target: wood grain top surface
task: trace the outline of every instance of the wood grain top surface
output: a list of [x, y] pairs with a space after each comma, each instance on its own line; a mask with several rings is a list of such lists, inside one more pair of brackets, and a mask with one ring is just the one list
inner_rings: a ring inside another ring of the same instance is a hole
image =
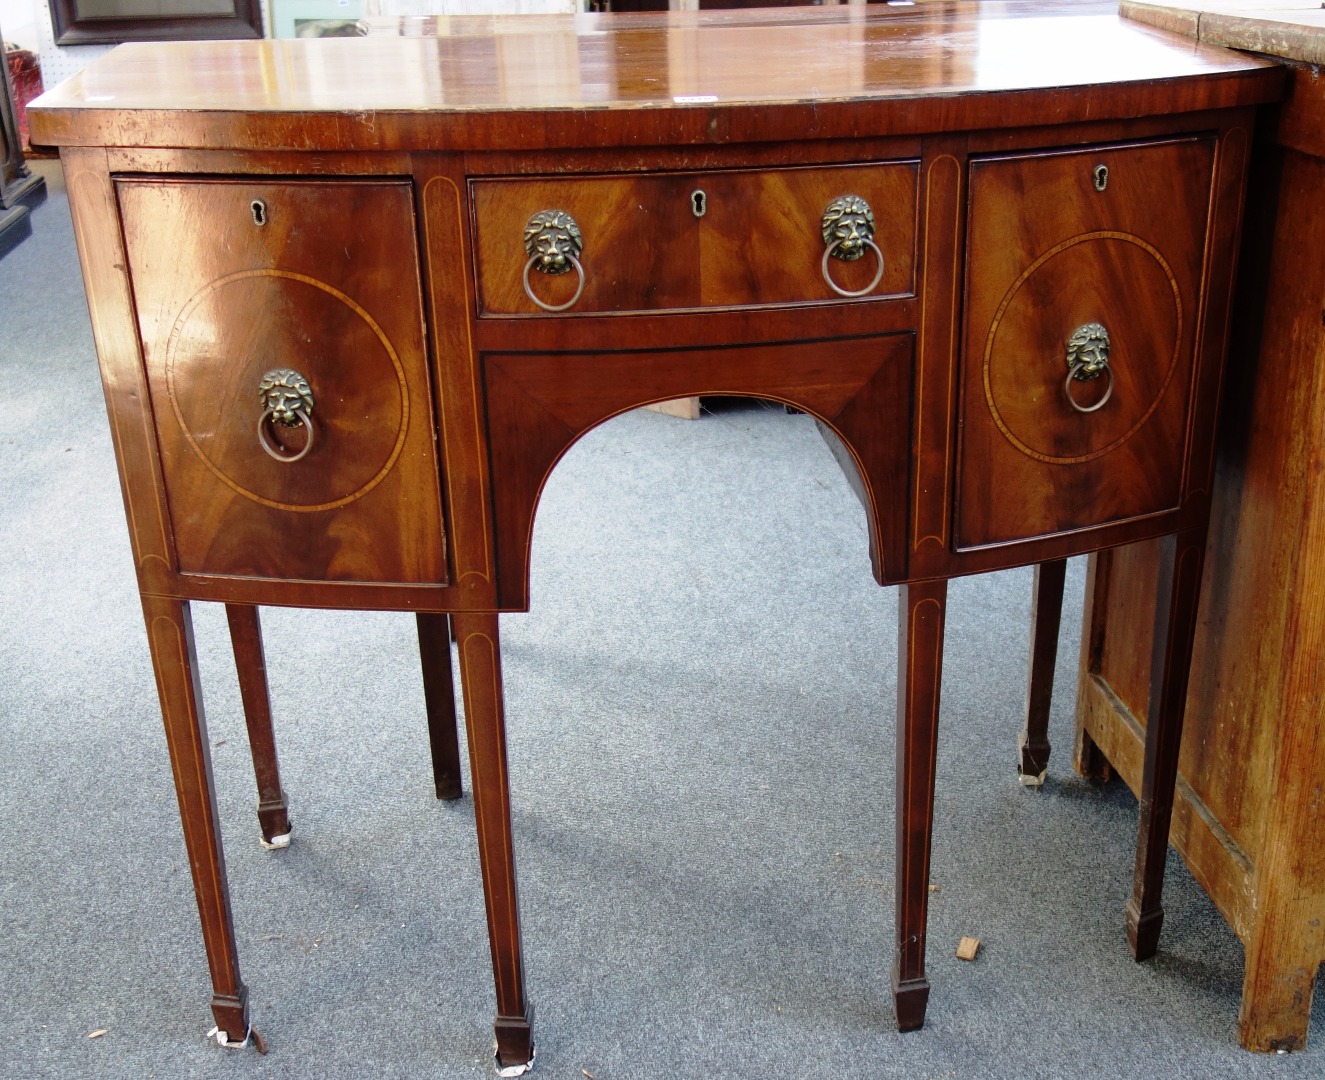
[[45, 145], [214, 146], [238, 149], [510, 149], [575, 146], [677, 145], [859, 135], [883, 135], [1111, 118], [1258, 103], [1277, 97], [1279, 78], [1265, 63], [1092, 9], [1029, 3], [998, 6], [940, 0], [909, 5], [643, 14], [481, 17], [383, 21], [367, 24], [368, 36], [344, 39], [124, 44], [39, 99], [31, 108], [34, 140]]
[[1325, 64], [1325, 10], [1319, 0], [1170, 0], [1160, 3], [1123, 0], [1119, 11], [1126, 17], [1146, 24], [1181, 33], [1206, 43], [1240, 49], [1310, 64]]

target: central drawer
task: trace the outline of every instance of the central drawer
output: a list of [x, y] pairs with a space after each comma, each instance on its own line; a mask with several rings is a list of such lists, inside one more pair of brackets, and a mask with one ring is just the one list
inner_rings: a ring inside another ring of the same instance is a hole
[[[841, 290], [871, 298], [906, 296], [914, 293], [918, 162], [903, 161], [879, 164], [662, 174], [486, 179], [471, 182], [480, 315], [495, 316], [544, 313], [535, 299], [569, 314], [819, 303], [842, 299], [825, 278], [824, 212], [842, 196], [856, 196], [867, 204], [873, 216], [875, 249], [853, 260], [828, 259], [828, 272]], [[572, 219], [583, 242], [578, 268], [551, 275], [531, 266], [525, 231], [532, 218], [557, 210]]]

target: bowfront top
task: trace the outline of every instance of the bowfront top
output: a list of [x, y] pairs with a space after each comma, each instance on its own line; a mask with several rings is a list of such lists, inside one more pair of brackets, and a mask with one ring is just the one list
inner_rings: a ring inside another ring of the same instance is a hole
[[1276, 98], [1281, 76], [1270, 64], [1077, 5], [940, 3], [735, 11], [444, 18], [369, 21], [362, 38], [124, 44], [39, 99], [32, 107], [33, 138], [40, 144], [251, 149], [536, 149], [561, 146], [699, 145], [725, 142], [900, 135], [1014, 125], [1033, 126], [1262, 103]]

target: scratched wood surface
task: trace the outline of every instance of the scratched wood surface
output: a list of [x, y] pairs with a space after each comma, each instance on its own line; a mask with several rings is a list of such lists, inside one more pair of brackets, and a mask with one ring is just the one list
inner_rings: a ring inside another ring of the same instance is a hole
[[1176, 0], [1170, 3], [1146, 3], [1135, 0], [1121, 0], [1119, 13], [1132, 20], [1199, 39], [1203, 42], [1311, 64], [1325, 63], [1325, 11], [1318, 0]]

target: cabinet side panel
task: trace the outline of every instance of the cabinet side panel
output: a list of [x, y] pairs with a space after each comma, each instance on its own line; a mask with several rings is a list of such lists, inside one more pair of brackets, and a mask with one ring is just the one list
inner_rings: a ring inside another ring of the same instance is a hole
[[174, 587], [176, 560], [167, 514], [147, 385], [135, 325], [133, 301], [115, 198], [104, 149], [66, 148], [61, 155], [87, 297], [140, 587], [146, 592], [167, 593]]

